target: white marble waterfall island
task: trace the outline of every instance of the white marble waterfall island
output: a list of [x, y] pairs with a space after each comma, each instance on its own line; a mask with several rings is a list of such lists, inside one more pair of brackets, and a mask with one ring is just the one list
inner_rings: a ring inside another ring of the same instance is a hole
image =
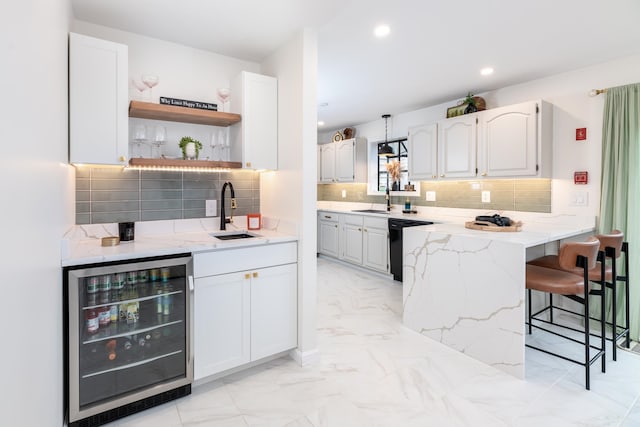
[[543, 250], [545, 244], [591, 232], [594, 228], [594, 217], [577, 222], [576, 217], [557, 216], [537, 222], [526, 222], [522, 232], [489, 232], [465, 229], [462, 224], [437, 224], [404, 229], [403, 252], [403, 322], [406, 326], [465, 354], [519, 378], [524, 378], [525, 335], [525, 267], [528, 247]]

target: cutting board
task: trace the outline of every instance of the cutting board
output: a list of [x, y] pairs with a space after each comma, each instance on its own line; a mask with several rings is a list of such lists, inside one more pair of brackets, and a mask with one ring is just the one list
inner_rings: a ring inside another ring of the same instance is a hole
[[512, 226], [507, 226], [501, 227], [494, 224], [490, 222], [484, 221], [469, 221], [465, 223], [465, 227], [469, 229], [481, 230], [481, 231], [504, 232], [518, 232], [522, 230], [522, 222], [518, 221], [512, 222]]

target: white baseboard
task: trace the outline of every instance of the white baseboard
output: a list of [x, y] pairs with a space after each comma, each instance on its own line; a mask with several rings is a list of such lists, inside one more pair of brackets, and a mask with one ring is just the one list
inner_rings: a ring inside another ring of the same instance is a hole
[[303, 352], [298, 349], [294, 349], [289, 352], [289, 356], [296, 362], [301, 366], [305, 366], [309, 365], [313, 363], [319, 359], [319, 350], [316, 348], [311, 350]]

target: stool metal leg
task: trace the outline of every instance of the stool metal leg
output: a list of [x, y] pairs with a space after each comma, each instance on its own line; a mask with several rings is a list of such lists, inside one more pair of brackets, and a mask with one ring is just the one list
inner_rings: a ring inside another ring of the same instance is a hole
[[528, 293], [528, 309], [529, 313], [528, 318], [528, 325], [529, 335], [533, 334], [532, 333], [532, 302], [531, 300], [532, 296], [531, 289], [527, 289]]

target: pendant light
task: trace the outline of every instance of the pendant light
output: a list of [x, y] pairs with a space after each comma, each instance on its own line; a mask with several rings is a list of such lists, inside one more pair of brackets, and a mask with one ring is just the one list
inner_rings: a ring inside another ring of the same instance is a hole
[[389, 157], [394, 156], [394, 153], [392, 148], [388, 145], [387, 130], [387, 120], [392, 116], [389, 114], [383, 114], [382, 117], [385, 121], [385, 143], [384, 145], [379, 147], [378, 152], [378, 156], [381, 157]]

